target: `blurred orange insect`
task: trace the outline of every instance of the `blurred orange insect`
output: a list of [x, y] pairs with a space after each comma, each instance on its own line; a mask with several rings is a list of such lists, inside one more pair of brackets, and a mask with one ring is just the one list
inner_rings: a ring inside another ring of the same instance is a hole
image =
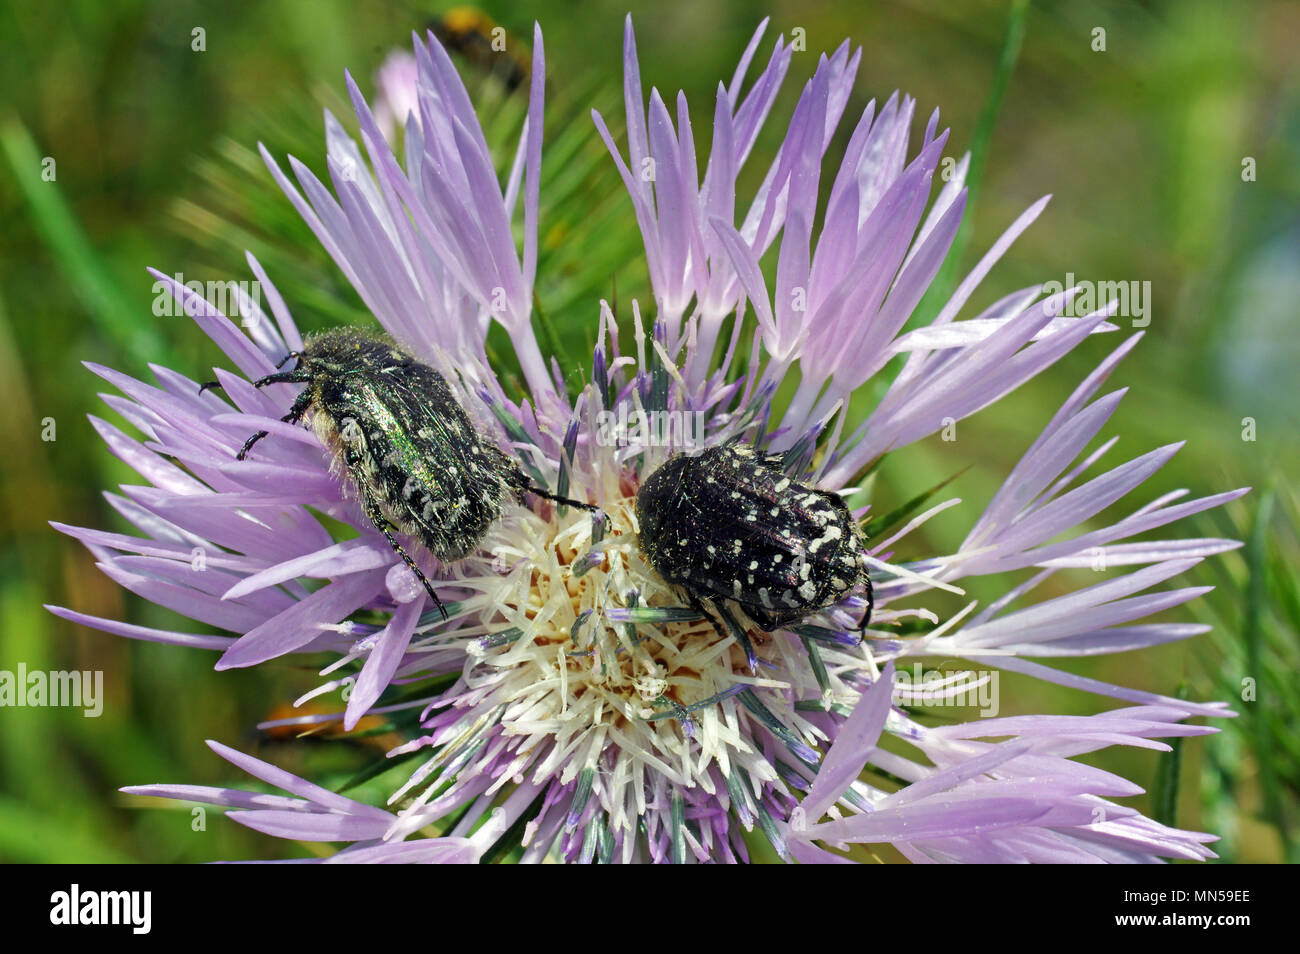
[[372, 714], [363, 716], [351, 732], [343, 730], [342, 714], [337, 704], [309, 701], [297, 706], [287, 702], [276, 704], [258, 727], [267, 740], [275, 742], [288, 742], [293, 740], [314, 738], [331, 740], [342, 739], [377, 747], [386, 751], [400, 742], [399, 736], [391, 732], [376, 732], [388, 722], [382, 715]]

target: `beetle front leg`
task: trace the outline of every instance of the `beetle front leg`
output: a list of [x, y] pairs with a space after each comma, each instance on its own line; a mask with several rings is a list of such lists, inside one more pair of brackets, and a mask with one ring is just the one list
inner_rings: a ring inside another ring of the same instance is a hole
[[303, 369], [296, 369], [289, 371], [279, 372], [262, 377], [253, 383], [255, 387], [260, 388], [276, 383], [304, 383], [311, 380], [311, 374]]
[[543, 488], [530, 484], [525, 486], [523, 490], [543, 498], [554, 501], [563, 505], [572, 506], [590, 512], [595, 512], [600, 508], [591, 504], [555, 494]]
[[550, 492], [545, 488], [533, 484], [530, 477], [516, 467], [513, 472], [507, 480], [508, 484], [514, 488], [518, 494], [529, 493], [564, 505], [571, 506], [590, 512], [595, 512], [601, 508], [594, 505]]
[[[295, 400], [289, 412], [279, 420], [286, 423], [298, 423], [306, 412], [312, 402], [312, 394], [310, 389], [303, 391]], [[248, 439], [236, 456], [237, 460], [243, 461], [254, 444], [268, 435], [268, 431], [263, 430], [258, 432]]]

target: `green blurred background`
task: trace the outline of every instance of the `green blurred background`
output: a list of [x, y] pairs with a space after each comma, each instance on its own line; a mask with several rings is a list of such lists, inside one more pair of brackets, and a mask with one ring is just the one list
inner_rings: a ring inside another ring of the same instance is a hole
[[[1152, 791], [1131, 802], [1173, 824], [1221, 833], [1224, 861], [1293, 861], [1300, 713], [1294, 674], [1300, 665], [1297, 506], [1288, 478], [1297, 456], [1300, 123], [1293, 37], [1300, 34], [1300, 5], [1287, 2], [993, 2], [672, 1], [633, 5], [645, 87], [687, 91], [702, 155], [714, 96], [762, 15], [772, 15], [775, 34], [803, 27], [807, 37], [748, 173], [763, 171], [816, 54], [849, 37], [865, 51], [839, 147], [867, 99], [901, 89], [918, 98], [918, 116], [940, 106], [955, 156], [975, 142], [987, 144], [957, 278], [1034, 198], [1053, 192], [1050, 208], [996, 269], [973, 306], [1039, 280], [1150, 280], [1153, 299], [1147, 337], [1111, 380], [1133, 388], [1106, 432], [1121, 434], [1112, 462], [1185, 437], [1189, 444], [1128, 506], [1182, 486], [1199, 495], [1251, 484], [1255, 494], [1177, 534], [1235, 535], [1251, 545], [1199, 568], [1194, 581], [1217, 584], [1214, 595], [1168, 616], [1216, 623], [1215, 635], [1137, 655], [1065, 663], [1066, 669], [1153, 691], [1232, 700], [1243, 715], [1218, 736], [1181, 745], [1177, 758], [1128, 749], [1093, 758]], [[346, 121], [342, 74], [349, 68], [365, 90], [386, 54], [450, 5], [306, 0], [0, 3], [0, 423], [4, 548], [0, 556], [0, 669], [103, 669], [107, 699], [101, 719], [61, 709], [0, 709], [0, 861], [172, 861], [301, 856], [319, 849], [266, 839], [212, 814], [198, 833], [187, 810], [120, 796], [118, 786], [158, 781], [247, 784], [201, 744], [213, 737], [328, 783], [372, 759], [380, 741], [274, 741], [252, 726], [316, 682], [311, 666], [287, 664], [215, 674], [212, 654], [131, 642], [67, 624], [42, 610], [44, 602], [148, 625], [199, 629], [126, 595], [97, 571], [87, 551], [48, 529], [47, 520], [126, 530], [100, 491], [139, 478], [109, 456], [85, 414], [114, 416], [96, 396], [103, 384], [80, 365], [90, 359], [146, 378], [151, 361], [202, 379], [219, 354], [187, 319], [154, 317], [147, 265], [199, 279], [250, 279], [241, 251], [254, 249], [305, 329], [365, 319], [360, 304], [272, 184], [252, 149], [259, 139], [323, 172], [322, 104]], [[523, 47], [536, 17], [545, 31], [548, 69], [547, 188], [539, 298], [569, 373], [589, 354], [597, 295], [645, 296], [645, 269], [632, 259], [633, 217], [586, 115], [593, 102], [621, 130], [621, 30], [628, 2], [480, 3]], [[1095, 339], [1013, 396], [961, 425], [956, 443], [931, 439], [890, 458], [880, 475], [881, 499], [897, 502], [971, 464], [952, 489], [967, 502], [927, 527], [930, 547], [950, 551], [1053, 409], [1119, 338]], [[1110, 700], [1004, 678], [1003, 712], [1089, 713], [1112, 707]], [[495, 141], [505, 142], [523, 104], [472, 63], [464, 64]], [[1256, 679], [1257, 701], [1240, 702], [1241, 679]], [[985, 600], [1004, 583], [993, 579], [973, 590]], [[1253, 418], [1257, 439], [1243, 440], [1244, 418]], [[55, 160], [54, 182], [41, 178], [46, 157]], [[195, 27], [204, 29], [204, 51], [192, 50]], [[51, 417], [56, 440], [41, 439]]]

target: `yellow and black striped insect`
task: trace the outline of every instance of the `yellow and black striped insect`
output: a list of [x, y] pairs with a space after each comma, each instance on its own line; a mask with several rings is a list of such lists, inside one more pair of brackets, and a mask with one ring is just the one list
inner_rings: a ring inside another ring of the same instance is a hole
[[[504, 496], [526, 492], [588, 510], [597, 509], [535, 486], [515, 461], [478, 433], [441, 374], [388, 340], [340, 328], [310, 338], [301, 352], [290, 352], [280, 365], [297, 358], [297, 368], [270, 374], [253, 383], [259, 388], [274, 383], [306, 383], [282, 421], [296, 424], [310, 412], [312, 426], [323, 444], [332, 452], [335, 468], [347, 478], [368, 518], [415, 575], [445, 618], [446, 612], [431, 583], [394, 534], [400, 533], [415, 539], [443, 564], [458, 561], [474, 550], [501, 512]], [[236, 455], [242, 461], [267, 432], [253, 434]]]
[[515, 90], [527, 80], [531, 72], [531, 56], [526, 46], [483, 12], [473, 7], [455, 7], [431, 21], [428, 27], [445, 47], [460, 54], [475, 67], [498, 77], [510, 92]]
[[764, 631], [782, 628], [844, 600], [856, 586], [864, 585], [867, 606], [858, 630], [867, 628], [873, 606], [873, 594], [864, 557], [866, 551], [857, 525], [840, 495], [797, 482], [781, 470], [779, 457], [763, 457], [747, 445], [731, 443], [710, 448], [696, 455], [676, 454], [648, 476], [636, 495], [640, 547], [653, 568], [667, 581], [683, 589], [689, 601], [724, 637], [726, 633], [705, 605], [706, 600], [725, 616], [724, 601], [734, 601]]

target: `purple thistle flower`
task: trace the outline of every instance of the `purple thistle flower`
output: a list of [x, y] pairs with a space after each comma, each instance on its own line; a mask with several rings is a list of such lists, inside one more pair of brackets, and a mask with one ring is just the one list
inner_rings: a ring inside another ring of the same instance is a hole
[[[89, 364], [124, 395], [108, 400], [144, 440], [96, 419], [101, 437], [148, 482], [108, 496], [136, 535], [55, 525], [90, 548], [106, 574], [134, 593], [232, 635], [212, 636], [151, 629], [52, 607], [58, 616], [124, 636], [221, 651], [218, 668], [246, 667], [299, 651], [333, 654], [314, 696], [349, 686], [345, 727], [374, 711], [418, 710], [422, 733], [390, 753], [415, 755], [413, 773], [382, 809], [345, 798], [212, 742], [219, 756], [296, 798], [162, 784], [128, 791], [229, 806], [236, 821], [282, 838], [351, 843], [331, 860], [474, 862], [516, 830], [525, 861], [747, 861], [744, 832], [759, 832], [787, 859], [842, 862], [834, 848], [890, 843], [913, 861], [1140, 861], [1211, 857], [1206, 835], [1170, 829], [1112, 801], [1140, 789], [1072, 758], [1114, 744], [1166, 749], [1156, 738], [1205, 734], [1188, 717], [1230, 715], [1222, 705], [1182, 701], [1075, 677], [1036, 660], [1126, 651], [1193, 636], [1203, 627], [1142, 621], [1203, 591], [1154, 588], [1236, 542], [1213, 539], [1133, 542], [1131, 538], [1239, 496], [1242, 490], [1189, 501], [1168, 494], [1111, 523], [1101, 513], [1133, 492], [1178, 450], [1175, 444], [1083, 478], [1115, 441], [1087, 452], [1124, 393], [1096, 394], [1140, 334], [1120, 343], [1046, 424], [954, 554], [916, 554], [911, 532], [958, 500], [939, 502], [869, 548], [876, 609], [864, 641], [850, 633], [864, 606], [861, 595], [748, 646], [718, 635], [652, 569], [636, 544], [635, 495], [639, 482], [675, 451], [744, 437], [781, 453], [796, 478], [840, 493], [881, 457], [994, 403], [1095, 334], [1116, 330], [1105, 308], [1081, 318], [1064, 317], [1070, 290], [1044, 299], [1036, 286], [1008, 295], [975, 317], [957, 320], [981, 280], [1047, 204], [1031, 205], [970, 271], [930, 326], [902, 331], [952, 245], [964, 209], [966, 157], [931, 202], [932, 179], [948, 137], [932, 114], [915, 153], [908, 151], [915, 101], [895, 95], [862, 111], [839, 165], [824, 168], [862, 56], [847, 43], [819, 60], [756, 194], [741, 202], [736, 184], [792, 62], [782, 38], [750, 84], [766, 23], [756, 31], [729, 83], [717, 86], [711, 151], [701, 173], [685, 98], [643, 97], [630, 19], [624, 49], [627, 156], [597, 113], [593, 119], [622, 175], [643, 237], [656, 306], [649, 328], [635, 303], [629, 325], [601, 301], [591, 383], [571, 401], [530, 325], [536, 265], [545, 57], [536, 29], [529, 110], [506, 182], [500, 183], [470, 99], [437, 39], [416, 40], [414, 65], [384, 67], [384, 112], [374, 116], [349, 76], [361, 146], [327, 113], [328, 187], [290, 156], [291, 179], [264, 149], [269, 170], [382, 326], [446, 377], [473, 418], [545, 485], [600, 506], [599, 515], [508, 501], [476, 552], [450, 567], [418, 558], [449, 607], [446, 622], [337, 477], [313, 432], [278, 421], [295, 396], [293, 385], [251, 386], [303, 341], [286, 304], [251, 255], [271, 313], [244, 301], [247, 332], [182, 286], [168, 287], [243, 376], [217, 369], [225, 400], [171, 369], [155, 368], [156, 385]], [[917, 700], [954, 698], [987, 680], [950, 676], [931, 689], [906, 684], [895, 664], [934, 657], [969, 660], [1138, 704], [1088, 717], [1027, 716], [927, 727], [909, 710]], [[941, 619], [925, 602], [937, 590], [961, 594], [960, 580], [1013, 570], [1030, 575], [998, 600]], [[509, 394], [488, 363], [484, 341], [493, 320], [510, 335], [528, 391]], [[1057, 570], [1088, 566], [1126, 572], [1028, 606], [1011, 608]], [[847, 399], [900, 353], [906, 357], [877, 406], [853, 427]], [[627, 426], [654, 413], [702, 423], [664, 442]], [[771, 395], [794, 372], [801, 384], [776, 418]], [[356, 537], [336, 541], [312, 511], [353, 526]], [[244, 462], [234, 453], [255, 430], [271, 433]], [[405, 121], [403, 160], [387, 146], [393, 123]], [[824, 170], [832, 185], [820, 229], [816, 213]], [[380, 704], [390, 687], [404, 687], [402, 702]], [[886, 731], [910, 751], [877, 746]], [[902, 622], [925, 624], [917, 636], [899, 635]], [[393, 87], [403, 67], [414, 86]]]

